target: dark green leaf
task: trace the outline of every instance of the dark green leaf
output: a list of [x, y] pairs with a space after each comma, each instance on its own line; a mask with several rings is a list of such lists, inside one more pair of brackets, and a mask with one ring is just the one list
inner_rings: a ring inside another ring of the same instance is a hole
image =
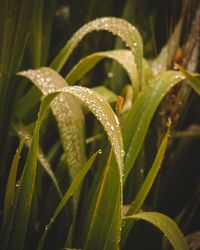
[[34, 131], [31, 146], [27, 158], [22, 176], [20, 182], [19, 193], [17, 201], [16, 206], [13, 223], [8, 245], [8, 249], [22, 249], [23, 247], [29, 218], [31, 205], [33, 194], [35, 184], [36, 172], [37, 160], [39, 140], [39, 131], [42, 123], [46, 116], [48, 108], [51, 102], [55, 96], [59, 93], [52, 93], [45, 98], [42, 103]]
[[[126, 214], [127, 216], [131, 214], [136, 214], [141, 208], [153, 184], [161, 166], [166, 150], [168, 141], [168, 135], [169, 137], [168, 131], [161, 144], [155, 159], [151, 168], [149, 172], [136, 197], [133, 202], [130, 206]], [[133, 221], [125, 221], [123, 225], [122, 232], [122, 244], [124, 243], [133, 224]]]
[[43, 245], [47, 234], [49, 229], [50, 228], [60, 212], [66, 204], [69, 199], [79, 187], [85, 176], [91, 167], [97, 156], [102, 151], [98, 151], [87, 161], [81, 169], [77, 176], [74, 179], [72, 183], [68, 189], [64, 196], [57, 207], [50, 221], [45, 228], [45, 230], [39, 242], [37, 250], [39, 250], [43, 248]]

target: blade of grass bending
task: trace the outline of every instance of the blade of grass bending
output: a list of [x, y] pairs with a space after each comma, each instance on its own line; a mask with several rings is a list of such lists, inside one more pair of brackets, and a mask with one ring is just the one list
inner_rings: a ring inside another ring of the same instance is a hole
[[[130, 215], [131, 214], [136, 214], [141, 208], [153, 184], [160, 169], [166, 150], [168, 141], [169, 131], [168, 131], [164, 137], [164, 138], [159, 148], [158, 152], [151, 168], [149, 172], [136, 197], [133, 202], [130, 206], [126, 214], [126, 216]], [[134, 222], [130, 220], [126, 220], [128, 221], [124, 221], [122, 229], [122, 237], [121, 242], [122, 246], [124, 244], [129, 233], [132, 227]]]
[[[102, 124], [110, 142], [115, 156], [116, 162], [113, 157], [113, 164], [107, 168], [106, 174], [102, 177], [103, 181], [102, 185], [105, 190], [110, 189], [110, 192], [105, 191], [104, 195], [97, 199], [98, 201], [98, 213], [101, 214], [105, 212], [104, 201], [109, 197], [109, 206], [105, 206], [108, 211], [104, 223], [98, 221], [98, 218], [103, 218], [98, 216], [93, 221], [94, 228], [98, 227], [98, 231], [102, 233], [102, 243], [104, 243], [108, 236], [115, 234], [116, 242], [113, 242], [112, 237], [109, 238], [109, 244], [113, 243], [115, 246], [119, 240], [119, 236], [121, 220], [122, 193], [122, 181], [124, 162], [124, 154], [122, 137], [121, 130], [118, 119], [111, 108], [109, 104], [99, 94], [92, 90], [87, 88], [78, 86], [70, 87], [61, 88], [59, 91], [70, 94], [76, 97], [83, 102]], [[34, 81], [38, 74], [38, 70], [31, 70], [23, 72], [19, 74], [23, 75], [33, 81]], [[39, 78], [38, 84], [46, 84], [45, 78], [43, 76], [41, 82]], [[113, 209], [116, 209], [117, 205], [117, 217], [113, 218]], [[91, 234], [91, 238], [93, 236], [97, 234]], [[111, 223], [114, 222], [114, 226], [113, 227]], [[114, 181], [110, 182], [110, 178]], [[109, 231], [112, 229], [112, 232]]]
[[[71, 180], [74, 179], [77, 174], [85, 161], [85, 126], [84, 117], [79, 103], [75, 100], [73, 96], [64, 93], [60, 93], [54, 100], [51, 104], [52, 110], [57, 122], [59, 130], [61, 141], [64, 151], [67, 165]], [[68, 85], [64, 79], [56, 72], [49, 68], [41, 68], [32, 72], [32, 76], [31, 80], [44, 95], [46, 95], [52, 91], [56, 91]], [[78, 203], [80, 189], [73, 198], [73, 211], [75, 216], [76, 211]], [[27, 71], [27, 75], [30, 73], [30, 71]]]
[[106, 58], [112, 59], [118, 62], [124, 69], [127, 73], [129, 77], [131, 83], [136, 92], [138, 92], [139, 88], [138, 76], [137, 75], [137, 70], [134, 57], [131, 51], [127, 50], [123, 49], [125, 50], [117, 50], [105, 51], [94, 53], [86, 57], [85, 57], [77, 63], [71, 71], [67, 74], [66, 79], [69, 83], [69, 84], [73, 84], [79, 80], [88, 72], [98, 63], [102, 60]]
[[56, 71], [60, 71], [74, 50], [82, 39], [89, 33], [95, 31], [99, 31], [104, 30], [110, 32], [114, 35], [119, 36], [126, 44], [131, 50], [134, 56], [139, 78], [140, 83], [142, 86], [144, 82], [143, 71], [142, 61], [143, 55], [143, 45], [141, 37], [139, 33], [136, 28], [126, 21], [122, 19], [114, 17], [103, 17], [98, 19], [97, 19], [90, 22], [81, 27], [72, 37], [66, 44], [50, 65], [50, 67], [54, 68]]
[[167, 237], [169, 241], [175, 250], [187, 250], [189, 249], [182, 233], [174, 221], [169, 217], [163, 214], [156, 212], [145, 212], [143, 213], [135, 214], [127, 216], [123, 218], [124, 220], [131, 219], [138, 220], [140, 219], [148, 222], [152, 224], [158, 228], [158, 229], [164, 233], [165, 237]]
[[[95, 249], [99, 250], [104, 249], [118, 249], [119, 245], [121, 229], [122, 203], [123, 198], [122, 197], [121, 178], [118, 172], [117, 173], [116, 161], [115, 161], [111, 150], [110, 154], [107, 160], [104, 170], [99, 179], [99, 173], [95, 178], [88, 198], [89, 204], [86, 203], [87, 213], [85, 213], [82, 230], [81, 235], [81, 247], [84, 246], [84, 249], [89, 250]], [[122, 98], [118, 98], [117, 105], [117, 114], [119, 118], [122, 104]]]
[[[70, 94], [75, 97], [82, 101], [89, 109], [93, 113], [103, 126], [107, 134], [113, 149], [118, 165], [118, 169], [120, 178], [122, 178], [123, 168], [124, 164], [123, 162], [124, 154], [122, 137], [119, 122], [117, 117], [114, 113], [109, 104], [103, 99], [101, 95], [90, 89], [83, 87], [79, 86], [75, 86], [62, 88], [62, 83], [60, 88], [55, 89], [53, 82], [58, 81], [63, 82], [64, 80], [58, 73], [53, 70], [49, 68], [43, 68], [36, 70], [31, 70], [20, 72], [19, 75], [26, 77], [36, 84], [39, 88], [43, 88], [44, 85], [50, 85], [50, 89], [47, 91], [51, 92], [58, 91], [64, 93]], [[59, 109], [58, 114], [62, 116]]]
[[22, 175], [20, 181], [19, 193], [16, 205], [12, 228], [9, 239], [8, 245], [8, 249], [17, 249], [21, 250], [23, 247], [29, 218], [33, 193], [35, 184], [36, 172], [37, 160], [39, 140], [39, 131], [42, 123], [45, 118], [50, 104], [53, 99], [59, 93], [53, 93], [44, 98], [41, 105], [33, 136], [31, 146], [27, 157]]
[[[135, 92], [135, 94], [138, 93], [139, 89], [140, 89], [136, 66], [135, 61], [135, 59], [131, 51], [126, 49], [119, 49], [117, 50], [104, 51], [100, 52], [94, 53], [86, 57], [85, 57], [77, 63], [71, 71], [67, 74], [66, 79], [69, 83], [69, 84], [73, 84], [79, 80], [88, 72], [98, 63], [102, 60], [106, 58], [115, 60], [116, 62], [122, 66], [128, 75], [133, 88]], [[143, 58], [143, 63], [145, 82], [146, 82], [152, 77], [152, 73], [148, 63]]]
[[[18, 104], [15, 112], [15, 116], [20, 120], [21, 120], [38, 104], [41, 97], [41, 92], [34, 86], [32, 86], [28, 93], [23, 96], [20, 100]], [[117, 101], [117, 97], [114, 92], [111, 91], [104, 86], [99, 86], [91, 88], [96, 91], [100, 94], [106, 99], [108, 103], [112, 104]]]
[[149, 82], [149, 85], [145, 88], [143, 90], [137, 97], [130, 110], [126, 120], [122, 126], [122, 130], [124, 139], [125, 153], [126, 151], [125, 162], [125, 172], [124, 181], [125, 181], [136, 160], [141, 148], [143, 143], [151, 121], [156, 110], [159, 104], [169, 90], [178, 83], [185, 78], [181, 72], [173, 71], [168, 71], [159, 74]]
[[23, 138], [21, 141], [19, 146], [17, 150], [13, 159], [8, 178], [6, 188], [4, 205], [3, 214], [3, 218], [4, 222], [6, 222], [12, 203], [13, 205], [15, 195], [16, 185], [16, 181], [17, 171], [18, 169], [21, 152], [23, 148], [25, 141], [28, 138]]
[[[135, 58], [136, 65], [139, 77], [141, 84], [145, 83], [144, 82], [143, 75], [143, 64], [142, 60], [143, 56], [143, 47], [142, 40], [138, 31], [131, 24], [124, 20], [119, 18], [111, 17], [106, 17], [104, 18], [100, 18], [90, 22], [79, 29], [63, 48], [51, 64], [50, 67], [54, 68], [56, 71], [60, 71], [72, 53], [79, 43], [84, 37], [86, 35], [94, 31], [106, 30], [114, 34], [119, 36], [127, 45], [131, 50]], [[30, 95], [36, 95], [36, 91], [32, 88]], [[21, 116], [28, 112], [26, 108], [21, 115]], [[30, 102], [30, 107], [34, 107], [34, 103]], [[16, 113], [20, 113], [20, 109], [18, 109]], [[146, 70], [145, 66], [145, 71], [149, 72], [149, 70]]]
[[78, 188], [80, 184], [83, 180], [85, 176], [91, 167], [96, 158], [98, 154], [101, 154], [101, 150], [99, 150], [87, 161], [81, 169], [77, 176], [74, 179], [72, 183], [68, 189], [64, 196], [60, 202], [52, 216], [50, 221], [46, 226], [43, 234], [42, 235], [38, 244], [37, 250], [42, 250], [45, 239], [47, 235], [48, 231], [52, 225], [58, 215], [62, 209], [66, 204], [69, 199], [74, 193]]

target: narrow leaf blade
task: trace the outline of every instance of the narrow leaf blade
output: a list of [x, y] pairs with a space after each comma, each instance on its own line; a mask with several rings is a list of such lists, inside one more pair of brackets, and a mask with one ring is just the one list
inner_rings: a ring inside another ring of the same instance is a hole
[[74, 179], [72, 183], [68, 189], [64, 196], [57, 207], [50, 221], [46, 227], [45, 226], [45, 230], [40, 240], [38, 245], [37, 250], [39, 250], [43, 248], [43, 245], [49, 229], [50, 228], [60, 212], [66, 204], [69, 199], [74, 193], [78, 188], [80, 184], [83, 180], [85, 176], [91, 167], [97, 156], [97, 155], [101, 153], [101, 151], [99, 150], [87, 161], [81, 169], [77, 176]]
[[21, 179], [21, 183], [19, 189], [19, 193], [16, 206], [13, 223], [8, 246], [8, 249], [22, 249], [23, 247], [29, 218], [31, 205], [33, 194], [35, 184], [36, 172], [37, 160], [39, 140], [39, 131], [42, 123], [47, 114], [48, 108], [51, 102], [55, 96], [59, 93], [54, 93], [47, 96], [42, 102], [38, 117], [34, 131], [32, 142], [27, 158], [24, 169]]
[[4, 209], [4, 218], [6, 221], [12, 202], [13, 204], [15, 193], [15, 189], [17, 173], [19, 163], [21, 152], [23, 148], [26, 138], [25, 138], [21, 140], [19, 147], [17, 150], [12, 163], [9, 174], [7, 182], [6, 190], [5, 194]]
[[149, 85], [145, 88], [143, 90], [138, 96], [135, 100], [126, 120], [125, 121], [122, 128], [123, 133], [125, 150], [126, 154], [125, 161], [125, 176], [124, 181], [127, 177], [134, 164], [139, 153], [143, 143], [151, 121], [156, 110], [159, 104], [169, 90], [178, 83], [185, 78], [181, 72], [173, 71], [168, 71], [162, 73], [158, 75], [150, 81]]
[[112, 50], [110, 51], [106, 51], [94, 53], [86, 57], [85, 57], [77, 63], [71, 71], [70, 71], [66, 77], [66, 80], [70, 83], [68, 84], [73, 84], [79, 80], [88, 72], [98, 63], [105, 58], [107, 58], [112, 59], [116, 61], [124, 68], [128, 75], [131, 83], [136, 92], [139, 90], [139, 85], [137, 73], [137, 70], [134, 57], [131, 51], [127, 50]]
[[114, 17], [103, 17], [90, 22], [86, 24], [77, 31], [67, 43], [56, 57], [50, 66], [56, 70], [60, 71], [64, 65], [75, 48], [84, 37], [89, 33], [96, 31], [104, 30], [110, 32], [115, 35], [119, 36], [126, 44], [131, 50], [135, 58], [136, 65], [138, 72], [140, 84], [143, 85], [144, 82], [143, 75], [142, 59], [143, 55], [143, 46], [141, 37], [139, 33], [136, 28], [126, 21], [122, 19]]
[[126, 220], [129, 219], [136, 219], [136, 220], [140, 219], [148, 222], [154, 225], [155, 226], [164, 233], [164, 234], [168, 239], [172, 245], [175, 250], [187, 250], [189, 249], [186, 243], [182, 233], [178, 227], [172, 219], [165, 215], [157, 212], [146, 212], [142, 213], [131, 215], [123, 218]]

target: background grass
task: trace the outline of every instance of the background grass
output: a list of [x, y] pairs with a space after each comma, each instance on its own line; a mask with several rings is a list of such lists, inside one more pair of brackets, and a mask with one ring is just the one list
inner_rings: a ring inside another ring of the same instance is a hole
[[[169, 245], [161, 233], [146, 221], [158, 227], [167, 237], [175, 249], [187, 249], [183, 234], [190, 248], [199, 249], [199, 156], [198, 152], [199, 140], [199, 75], [189, 73], [182, 68], [194, 72], [199, 72], [199, 34], [200, 8], [198, 0], [188, 1], [107, 0], [41, 1], [1, 1], [0, 17], [0, 193], [1, 249], [61, 249], [65, 248], [98, 249], [169, 249]], [[113, 16], [125, 19], [106, 19], [92, 20], [104, 16]], [[159, 213], [167, 214], [178, 224], [183, 235], [172, 220]], [[181, 71], [173, 70], [176, 62], [182, 66]], [[137, 30], [132, 29], [125, 20], [129, 21]], [[98, 149], [102, 149], [102, 154], [97, 156]], [[16, 75], [21, 70], [23, 78]], [[84, 87], [72, 87], [68, 85], [80, 85]], [[144, 220], [136, 222], [133, 218]], [[123, 102], [118, 96], [123, 96]]]

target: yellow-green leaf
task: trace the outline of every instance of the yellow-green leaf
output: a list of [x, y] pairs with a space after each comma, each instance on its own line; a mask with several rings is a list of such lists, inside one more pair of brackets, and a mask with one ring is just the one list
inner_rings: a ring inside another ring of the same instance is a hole
[[60, 71], [72, 53], [75, 48], [84, 37], [89, 33], [96, 31], [104, 30], [110, 32], [114, 35], [119, 36], [126, 44], [131, 50], [135, 58], [136, 65], [138, 72], [140, 84], [143, 85], [144, 81], [143, 72], [142, 62], [143, 54], [143, 46], [141, 37], [139, 33], [136, 28], [126, 21], [122, 19], [114, 17], [102, 17], [104, 18], [99, 18], [86, 24], [79, 29], [66, 44], [59, 53], [54, 60], [50, 66], [56, 70]]
[[172, 245], [174, 249], [175, 250], [187, 250], [189, 249], [185, 241], [184, 237], [182, 233], [178, 227], [172, 219], [165, 215], [157, 212], [143, 212], [145, 213], [140, 213], [131, 215], [123, 218], [126, 220], [129, 219], [140, 220], [140, 219], [148, 222], [154, 225], [160, 230], [162, 231]]

